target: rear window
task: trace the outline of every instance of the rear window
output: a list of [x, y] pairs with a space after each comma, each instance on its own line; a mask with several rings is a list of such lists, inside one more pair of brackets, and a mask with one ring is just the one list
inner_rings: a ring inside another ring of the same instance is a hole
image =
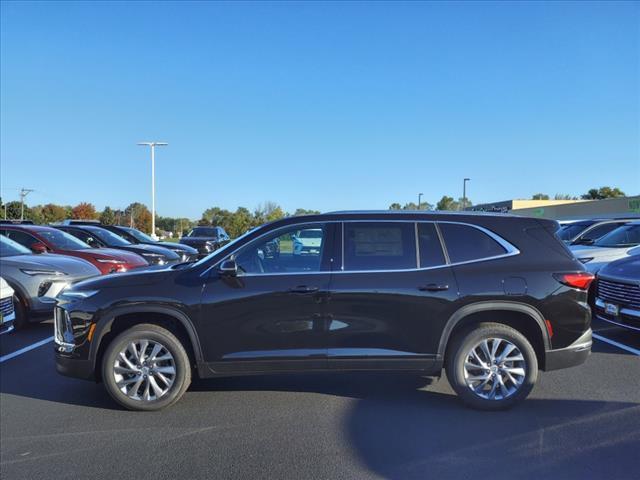
[[451, 263], [457, 263], [483, 259], [502, 255], [506, 253], [506, 249], [484, 232], [471, 226], [455, 224], [441, 223], [439, 224]]
[[417, 268], [415, 236], [415, 228], [413, 223], [387, 222], [355, 222], [345, 223], [344, 242], [344, 264], [345, 270], [397, 270]]

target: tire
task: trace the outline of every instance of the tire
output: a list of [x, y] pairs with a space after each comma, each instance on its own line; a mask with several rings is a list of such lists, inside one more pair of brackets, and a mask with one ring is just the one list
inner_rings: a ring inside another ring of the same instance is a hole
[[[102, 376], [106, 389], [115, 401], [129, 410], [146, 411], [154, 411], [168, 407], [180, 399], [191, 383], [191, 369], [189, 357], [182, 342], [172, 333], [166, 329], [154, 324], [138, 324], [124, 331], [111, 341], [104, 354], [102, 362]], [[147, 363], [139, 362], [138, 350], [144, 350]], [[156, 352], [157, 361], [149, 361], [154, 353], [156, 344], [162, 348]], [[166, 392], [161, 394], [157, 393], [156, 387]], [[120, 355], [121, 351], [125, 355], [126, 361]], [[135, 345], [132, 351], [131, 344]], [[170, 374], [172, 367], [174, 372]]]
[[15, 295], [14, 298], [14, 306], [15, 318], [13, 324], [16, 331], [25, 329], [29, 325], [27, 309], [25, 304], [19, 296]]
[[[446, 365], [446, 373], [450, 384], [464, 403], [473, 408], [481, 410], [502, 410], [510, 408], [527, 397], [537, 381], [538, 365], [536, 354], [530, 342], [518, 331], [506, 325], [495, 323], [481, 323], [464, 330], [455, 336], [447, 352]], [[495, 355], [485, 355], [485, 350], [490, 354], [496, 344]], [[512, 347], [516, 347], [505, 354], [503, 361], [501, 355]]]

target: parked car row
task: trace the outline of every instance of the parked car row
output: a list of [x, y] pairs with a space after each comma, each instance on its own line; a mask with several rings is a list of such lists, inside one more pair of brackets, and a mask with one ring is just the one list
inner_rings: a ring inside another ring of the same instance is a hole
[[558, 234], [569, 246], [570, 250], [585, 266], [588, 271], [597, 275], [590, 289], [589, 302], [594, 318], [635, 331], [640, 332], [640, 219], [591, 219], [568, 223], [562, 226]]
[[154, 266], [169, 266], [177, 264], [194, 262], [223, 245], [230, 239], [221, 228], [213, 228], [217, 236], [216, 241], [206, 244], [202, 252], [183, 243], [160, 242], [134, 228], [105, 225], [92, 221], [68, 220], [60, 224], [44, 225], [35, 225], [31, 222], [0, 221], [0, 259], [1, 275], [12, 290], [11, 320], [3, 297], [0, 307], [2, 314], [0, 329], [8, 330], [9, 321], [19, 329], [28, 323], [52, 314], [56, 296], [65, 288], [76, 282], [93, 276], [122, 273]]

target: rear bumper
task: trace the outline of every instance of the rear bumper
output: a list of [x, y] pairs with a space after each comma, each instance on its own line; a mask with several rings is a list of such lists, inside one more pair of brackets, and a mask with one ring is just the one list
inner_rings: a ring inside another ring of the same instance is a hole
[[549, 371], [572, 367], [583, 364], [587, 359], [591, 352], [592, 340], [592, 332], [590, 328], [573, 343], [569, 346], [565, 348], [553, 350], [546, 350], [545, 357], [544, 371]]

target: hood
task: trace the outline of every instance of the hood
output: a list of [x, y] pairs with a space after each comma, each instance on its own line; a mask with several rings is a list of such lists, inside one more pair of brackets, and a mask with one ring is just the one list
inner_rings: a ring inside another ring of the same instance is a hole
[[130, 264], [139, 265], [145, 265], [146, 261], [136, 254], [128, 251], [110, 248], [101, 248], [97, 249], [91, 249], [79, 250], [77, 251], [97, 259], [115, 259], [124, 261]]
[[574, 246], [569, 248], [577, 259], [590, 257], [595, 259], [593, 260], [607, 259], [611, 260], [624, 257], [628, 255], [629, 250], [631, 250], [635, 247], [622, 247], [618, 248], [614, 247], [579, 246], [578, 246]]
[[174, 274], [175, 271], [168, 267], [158, 268], [154, 267], [138, 269], [129, 272], [105, 275], [85, 280], [74, 285], [74, 290], [98, 290], [106, 288], [125, 288], [146, 285], [152, 285], [161, 282], [168, 276]]
[[640, 256], [634, 255], [612, 262], [600, 270], [599, 276], [614, 280], [620, 280], [625, 282], [634, 283], [640, 286]]
[[191, 254], [197, 254], [198, 252], [197, 250], [187, 245], [171, 242], [162, 242], [160, 241], [155, 243], [155, 245], [170, 249], [175, 251], [179, 251]]
[[3, 257], [1, 260], [2, 264], [11, 265], [17, 268], [25, 269], [42, 269], [60, 271], [74, 277], [84, 277], [100, 275], [100, 271], [90, 263], [82, 259], [60, 255], [52, 254], [41, 254], [39, 255], [20, 255], [8, 257]]
[[180, 257], [173, 251], [164, 247], [146, 244], [134, 244], [136, 245], [127, 246], [126, 249], [130, 251], [138, 251], [159, 254], [163, 255], [169, 260], [176, 260]]
[[212, 237], [181, 237], [180, 242], [184, 244], [204, 243], [208, 241], [214, 243], [216, 242], [216, 239]]

